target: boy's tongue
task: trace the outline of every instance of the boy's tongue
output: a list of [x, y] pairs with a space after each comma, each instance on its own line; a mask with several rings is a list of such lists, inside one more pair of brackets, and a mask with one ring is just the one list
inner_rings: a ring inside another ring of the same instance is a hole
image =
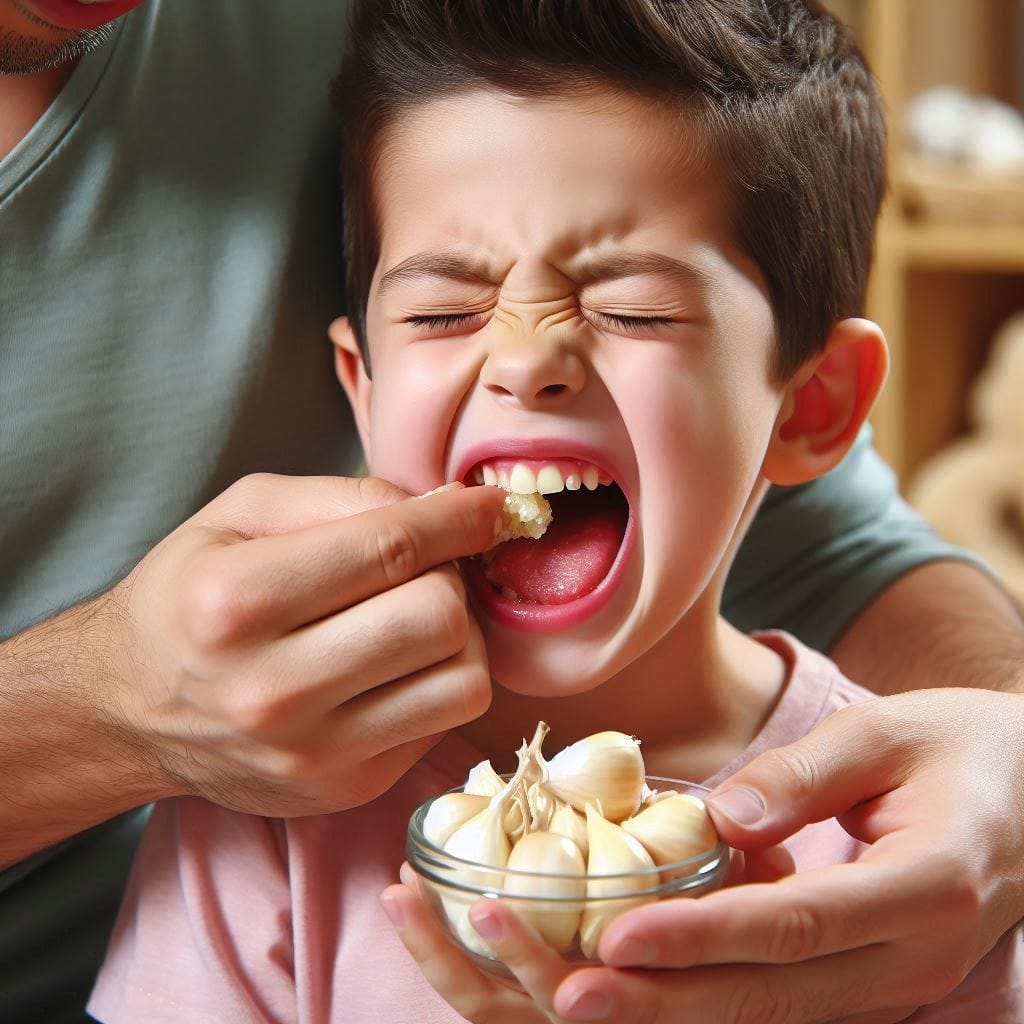
[[486, 578], [495, 586], [513, 591], [520, 601], [542, 604], [562, 604], [581, 598], [595, 589], [608, 574], [621, 545], [628, 513], [624, 505], [582, 497], [569, 500], [552, 500], [554, 518], [542, 538], [514, 540], [499, 546], [489, 557], [484, 570]]

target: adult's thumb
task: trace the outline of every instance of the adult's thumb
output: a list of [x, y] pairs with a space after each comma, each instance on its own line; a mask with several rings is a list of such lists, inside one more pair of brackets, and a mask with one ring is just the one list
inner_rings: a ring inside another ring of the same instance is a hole
[[901, 757], [906, 748], [886, 727], [883, 698], [839, 710], [801, 739], [789, 745], [762, 753], [713, 790], [707, 799], [707, 807], [722, 838], [735, 849], [756, 849], [782, 841], [805, 825], [838, 816], [858, 804], [886, 792], [901, 782], [906, 773]]

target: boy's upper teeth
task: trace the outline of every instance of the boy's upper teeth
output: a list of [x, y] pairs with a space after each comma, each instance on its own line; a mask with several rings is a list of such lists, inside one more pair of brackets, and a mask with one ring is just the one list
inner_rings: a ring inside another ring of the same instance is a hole
[[497, 460], [480, 464], [476, 467], [474, 476], [477, 483], [500, 486], [515, 493], [526, 494], [538, 492], [542, 494], [558, 493], [564, 490], [579, 490], [581, 486], [593, 491], [600, 485], [608, 485], [613, 481], [593, 464], [562, 459], [555, 461], [544, 460], [532, 463], [507, 460]]

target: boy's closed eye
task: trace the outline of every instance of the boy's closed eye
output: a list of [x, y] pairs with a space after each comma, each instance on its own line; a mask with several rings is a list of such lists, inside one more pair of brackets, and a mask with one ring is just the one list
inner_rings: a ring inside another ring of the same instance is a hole
[[[683, 317], [649, 314], [628, 314], [581, 308], [580, 315], [593, 326], [606, 330], [634, 336], [675, 326], [687, 322]], [[422, 333], [437, 336], [442, 336], [472, 333], [484, 326], [490, 316], [490, 309], [480, 311], [440, 313], [408, 314], [399, 321], [418, 329]]]
[[403, 317], [400, 322], [421, 329], [422, 333], [436, 334], [469, 333], [480, 328], [489, 316], [490, 311], [412, 314]]

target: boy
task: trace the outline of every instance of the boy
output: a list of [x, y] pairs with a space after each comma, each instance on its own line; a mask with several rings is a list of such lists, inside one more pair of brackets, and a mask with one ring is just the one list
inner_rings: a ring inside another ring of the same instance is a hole
[[[344, 122], [350, 322], [333, 325], [338, 375], [352, 403], [371, 470], [411, 492], [492, 479], [550, 491], [555, 521], [541, 541], [513, 543], [462, 567], [486, 640], [496, 686], [490, 710], [446, 739], [382, 798], [356, 811], [297, 820], [267, 822], [188, 799], [158, 807], [142, 848], [129, 897], [90, 1009], [100, 1020], [452, 1021], [456, 1016], [426, 985], [385, 926], [376, 898], [400, 861], [407, 815], [425, 798], [458, 783], [480, 757], [503, 758], [542, 717], [552, 725], [549, 749], [607, 727], [640, 736], [649, 772], [718, 782], [764, 748], [790, 742], [832, 711], [868, 696], [786, 635], [743, 636], [718, 616], [721, 587], [735, 550], [769, 482], [795, 485], [836, 466], [856, 436], [885, 377], [886, 350], [879, 328], [859, 318], [883, 180], [884, 132], [874, 83], [839, 26], [800, 3], [625, 1], [619, 4], [376, 1], [356, 5], [352, 44], [336, 90]], [[1013, 1020], [1011, 935], [953, 996], [961, 1019]], [[862, 847], [833, 821], [807, 828], [791, 846], [798, 868], [855, 856]], [[494, 1005], [473, 1010], [499, 1020], [575, 1012], [530, 974], [530, 997], [493, 990]]]

